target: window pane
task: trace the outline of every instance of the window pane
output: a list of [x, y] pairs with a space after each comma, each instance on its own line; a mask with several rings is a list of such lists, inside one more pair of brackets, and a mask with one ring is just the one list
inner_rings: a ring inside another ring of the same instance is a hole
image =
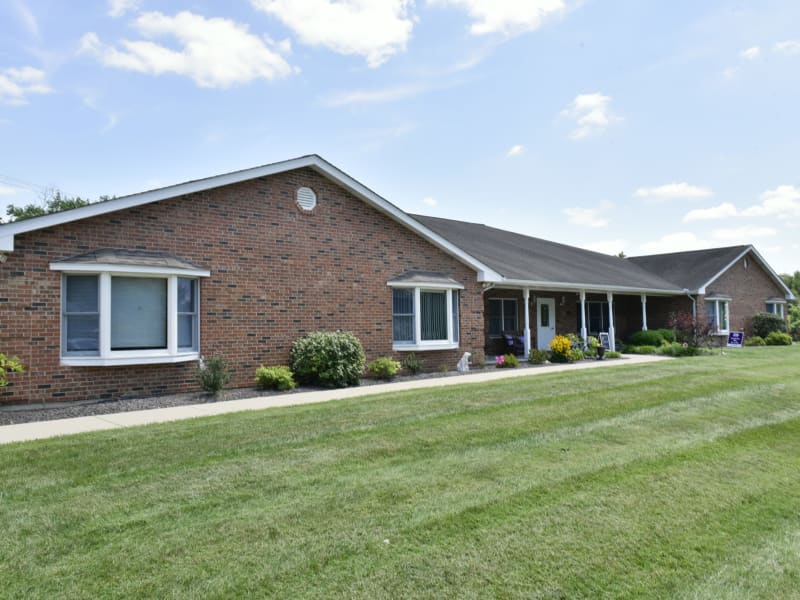
[[65, 312], [69, 313], [82, 312], [86, 312], [90, 313], [98, 311], [98, 276], [94, 275], [88, 276], [70, 276], [66, 277], [66, 293]]
[[196, 281], [190, 279], [178, 278], [178, 312], [185, 313], [194, 313], [196, 305], [195, 301], [196, 291]]
[[178, 347], [181, 349], [197, 349], [196, 342], [195, 328], [196, 318], [194, 314], [182, 314], [178, 316]]
[[505, 300], [503, 305], [504, 311], [503, 327], [504, 331], [508, 331], [513, 333], [517, 331], [517, 326], [518, 322], [517, 315], [517, 301], [512, 299], [510, 300]]
[[499, 335], [502, 331], [503, 327], [502, 308], [502, 300], [498, 299], [490, 299], [488, 307], [489, 311], [489, 335]]
[[412, 314], [408, 316], [393, 316], [393, 342], [399, 342], [414, 343], [414, 318]]
[[167, 347], [167, 279], [153, 278], [113, 277], [111, 285], [111, 350], [160, 349]]
[[69, 351], [95, 352], [99, 351], [99, 322], [98, 315], [69, 315], [66, 319], [66, 350]]
[[414, 289], [393, 289], [393, 314], [397, 315], [400, 314], [404, 315], [413, 314], [414, 310], [413, 308], [414, 300]]
[[705, 303], [706, 311], [706, 322], [709, 327], [716, 328], [716, 303], [712, 301]]
[[728, 302], [719, 302], [720, 320], [720, 325], [722, 329], [727, 331], [729, 329], [728, 314]]
[[550, 313], [548, 304], [540, 304], [540, 318], [539, 325], [542, 327], [549, 327], [550, 319]]
[[453, 342], [459, 342], [459, 295], [458, 291], [454, 290], [452, 292], [452, 311], [453, 325], [452, 323], [453, 331]]
[[421, 312], [421, 331], [422, 340], [447, 340], [447, 321], [446, 292], [426, 292], [424, 291], [420, 293]]

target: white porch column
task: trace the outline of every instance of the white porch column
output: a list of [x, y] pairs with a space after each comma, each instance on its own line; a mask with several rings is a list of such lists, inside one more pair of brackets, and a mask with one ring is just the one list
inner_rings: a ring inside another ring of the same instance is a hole
[[580, 309], [581, 313], [580, 328], [580, 336], [584, 342], [585, 347], [587, 343], [587, 332], [585, 316], [585, 306], [586, 294], [585, 290], [580, 290], [579, 297], [580, 295]]
[[608, 309], [609, 317], [609, 324], [608, 328], [609, 340], [610, 351], [615, 351], [615, 330], [613, 312], [613, 292], [607, 292]]
[[648, 329], [647, 322], [647, 313], [646, 306], [647, 298], [645, 293], [641, 294], [642, 314], [642, 330], [646, 331]]
[[530, 292], [529, 288], [524, 288], [523, 292], [524, 306], [524, 329], [523, 333], [524, 337], [524, 347], [525, 357], [526, 361], [530, 354], [531, 346], [530, 323], [529, 306]]

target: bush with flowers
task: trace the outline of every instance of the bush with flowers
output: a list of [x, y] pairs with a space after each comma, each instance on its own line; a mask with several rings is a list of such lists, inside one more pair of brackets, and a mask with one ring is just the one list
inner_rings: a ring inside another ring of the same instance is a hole
[[509, 353], [501, 356], [497, 356], [495, 360], [495, 364], [496, 368], [515, 368], [519, 366], [519, 362], [515, 355]]
[[556, 335], [550, 343], [550, 358], [551, 362], [556, 362], [563, 363], [572, 362], [573, 358], [571, 353], [572, 349], [572, 341], [567, 336], [561, 335]]

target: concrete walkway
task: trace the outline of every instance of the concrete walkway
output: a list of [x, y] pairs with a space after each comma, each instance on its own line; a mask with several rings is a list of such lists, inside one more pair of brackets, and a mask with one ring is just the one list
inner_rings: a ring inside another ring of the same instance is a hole
[[0, 444], [33, 440], [80, 433], [167, 422], [244, 411], [317, 403], [391, 392], [493, 381], [506, 378], [535, 376], [570, 370], [580, 370], [596, 368], [608, 368], [654, 362], [669, 359], [665, 357], [649, 355], [630, 355], [621, 360], [584, 361], [577, 364], [549, 365], [540, 368], [510, 369], [486, 369], [482, 371], [456, 376], [413, 380], [367, 386], [258, 397], [244, 399], [129, 412], [0, 426]]

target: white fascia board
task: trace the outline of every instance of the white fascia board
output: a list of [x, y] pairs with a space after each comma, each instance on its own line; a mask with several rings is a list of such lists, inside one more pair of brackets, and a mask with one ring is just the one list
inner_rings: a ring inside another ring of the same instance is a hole
[[797, 299], [782, 279], [772, 268], [762, 256], [757, 251], [754, 246], [750, 245], [733, 260], [717, 273], [696, 291], [700, 294], [705, 294], [708, 287], [741, 259], [749, 253], [752, 252], [757, 261], [760, 265], [773, 279], [778, 286], [784, 290], [786, 299], [791, 300]]
[[128, 265], [85, 263], [65, 263], [51, 263], [50, 269], [54, 271], [59, 271], [71, 273], [109, 273], [112, 275], [124, 275], [168, 276], [173, 275], [181, 277], [210, 277], [210, 271], [203, 269], [187, 269], [163, 267], [155, 267]]
[[498, 283], [494, 288], [502, 288], [506, 286], [517, 288], [527, 288], [532, 290], [555, 291], [579, 291], [583, 290], [589, 293], [601, 293], [612, 292], [638, 294], [663, 295], [668, 296], [684, 294], [684, 290], [672, 289], [657, 289], [610, 285], [606, 286], [599, 284], [580, 284], [561, 282], [547, 282], [505, 279]]
[[425, 289], [441, 289], [445, 290], [450, 289], [454, 289], [463, 290], [465, 287], [461, 284], [453, 283], [452, 284], [446, 283], [429, 283], [422, 281], [418, 282], [388, 282], [387, 286], [394, 288], [408, 288], [412, 289], [416, 288]]
[[5, 252], [12, 252], [14, 249], [14, 235], [5, 235], [0, 237], [0, 251]]

